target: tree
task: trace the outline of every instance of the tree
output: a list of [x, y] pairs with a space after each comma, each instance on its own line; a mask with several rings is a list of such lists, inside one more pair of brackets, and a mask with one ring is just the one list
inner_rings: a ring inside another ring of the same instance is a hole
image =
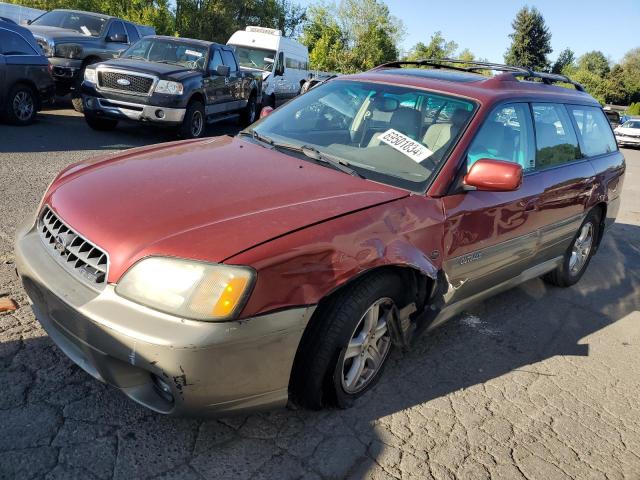
[[338, 24], [328, 7], [322, 4], [310, 6], [307, 12], [306, 21], [300, 41], [308, 47], [311, 65], [315, 69], [326, 71], [340, 71], [345, 61], [346, 49], [346, 41], [344, 33]]
[[574, 64], [575, 60], [575, 55], [573, 51], [569, 48], [565, 48], [559, 55], [556, 61], [553, 65], [552, 69], [552, 73], [558, 74], [562, 74], [566, 69]]
[[595, 74], [601, 77], [605, 77], [610, 71], [609, 61], [601, 51], [592, 51], [586, 53], [579, 58], [577, 62], [577, 66], [578, 70], [585, 70]]
[[620, 65], [622, 69], [622, 80], [627, 96], [627, 102], [640, 102], [640, 48], [636, 48], [629, 51], [624, 57]]
[[453, 57], [459, 45], [453, 41], [446, 41], [441, 32], [437, 31], [432, 35], [428, 45], [421, 42], [418, 43], [412, 48], [407, 57], [408, 60], [433, 59], [440, 59]]
[[513, 32], [508, 36], [512, 39], [512, 43], [505, 55], [505, 62], [509, 65], [527, 67], [536, 70], [548, 70], [549, 66], [547, 55], [551, 53], [552, 49], [550, 44], [551, 38], [551, 34], [548, 29], [541, 13], [535, 8], [523, 7], [517, 14], [512, 24]]

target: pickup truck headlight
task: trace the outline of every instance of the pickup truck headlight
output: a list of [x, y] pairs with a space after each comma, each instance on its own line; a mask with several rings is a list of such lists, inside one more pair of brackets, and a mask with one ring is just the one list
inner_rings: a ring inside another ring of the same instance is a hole
[[127, 271], [116, 287], [116, 293], [123, 297], [151, 308], [180, 317], [198, 320], [220, 321], [232, 319], [243, 306], [252, 287], [255, 277], [254, 269], [247, 267], [213, 264], [190, 260], [160, 257], [150, 257], [140, 261]]
[[78, 44], [67, 43], [69, 44], [55, 44], [55, 56], [64, 58], [75, 59], [82, 57], [82, 46]]
[[89, 83], [95, 84], [97, 80], [97, 73], [95, 69], [91, 68], [86, 68], [84, 74], [84, 80]]
[[155, 90], [156, 93], [161, 93], [173, 95], [179, 95], [183, 94], [184, 88], [182, 83], [164, 80], [160, 80], [157, 84]]

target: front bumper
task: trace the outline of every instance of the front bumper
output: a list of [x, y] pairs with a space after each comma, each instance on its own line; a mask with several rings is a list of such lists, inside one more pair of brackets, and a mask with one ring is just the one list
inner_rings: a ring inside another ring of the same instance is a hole
[[69, 59], [57, 57], [49, 57], [48, 60], [52, 67], [52, 75], [55, 82], [57, 94], [63, 95], [72, 90], [76, 90], [78, 85], [79, 75], [82, 68], [82, 60], [74, 59]]
[[186, 112], [186, 108], [171, 108], [162, 106], [148, 105], [103, 98], [84, 94], [82, 95], [85, 113], [99, 117], [106, 117], [121, 120], [129, 120], [145, 122], [150, 122], [165, 125], [178, 125], [182, 123]]
[[54, 260], [44, 246], [37, 231], [29, 226], [20, 230], [16, 240], [16, 265], [26, 291], [33, 303], [34, 313], [51, 338], [65, 354], [86, 371], [99, 380], [113, 385], [135, 401], [159, 413], [178, 415], [211, 415], [284, 406], [288, 398], [288, 385], [294, 357], [303, 331], [315, 307], [297, 308], [239, 321], [215, 323], [186, 320], [161, 313], [126, 300], [116, 294], [112, 284], [98, 293], [74, 278]]
[[616, 135], [616, 140], [618, 144], [619, 145], [623, 145], [640, 146], [640, 137], [630, 137], [626, 136]]

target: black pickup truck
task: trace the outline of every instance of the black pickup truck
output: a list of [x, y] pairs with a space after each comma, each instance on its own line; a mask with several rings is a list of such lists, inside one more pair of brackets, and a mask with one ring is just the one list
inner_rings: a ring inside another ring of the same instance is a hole
[[90, 127], [100, 130], [114, 129], [120, 120], [130, 120], [177, 127], [179, 135], [184, 138], [195, 138], [203, 135], [205, 123], [233, 117], [240, 117], [242, 123], [248, 125], [254, 121], [261, 98], [262, 87], [260, 78], [239, 68], [235, 54], [230, 47], [210, 42], [174, 37], [150, 36], [141, 40], [124, 52], [119, 58], [87, 67], [81, 89], [84, 105], [85, 118]]
[[52, 71], [56, 86], [56, 94], [61, 95], [72, 94], [72, 101], [75, 109], [82, 112], [82, 104], [78, 90], [83, 78], [86, 65], [114, 58], [142, 37], [155, 34], [155, 30], [151, 27], [139, 25], [110, 16], [81, 11], [60, 9], [47, 12], [29, 23], [27, 27], [33, 34], [52, 66]]

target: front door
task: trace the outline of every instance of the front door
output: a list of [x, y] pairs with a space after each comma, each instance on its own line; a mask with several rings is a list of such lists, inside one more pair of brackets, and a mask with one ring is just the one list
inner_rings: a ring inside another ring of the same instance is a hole
[[220, 49], [214, 48], [211, 52], [209, 63], [204, 83], [204, 87], [206, 95], [206, 102], [205, 111], [207, 116], [220, 114], [225, 111], [225, 102], [227, 102], [230, 95], [229, 93], [228, 78], [218, 74], [216, 70], [219, 65], [223, 65]]
[[243, 107], [243, 97], [241, 77], [237, 63], [233, 52], [229, 49], [223, 48], [221, 51], [224, 64], [230, 67], [230, 72], [227, 80], [227, 84], [229, 96], [226, 103], [226, 111], [234, 111]]
[[486, 158], [518, 163], [522, 166], [525, 174], [521, 188], [511, 192], [466, 191], [447, 196], [443, 200], [445, 215], [444, 270], [448, 278], [449, 290], [446, 295], [447, 305], [464, 300], [518, 276], [524, 270], [529, 268], [537, 247], [540, 218], [537, 214], [538, 203], [545, 188], [539, 176], [528, 175], [534, 165], [535, 154], [533, 129], [529, 105], [525, 103], [513, 103], [496, 107], [487, 118], [470, 146], [466, 159], [467, 170], [479, 159]]

